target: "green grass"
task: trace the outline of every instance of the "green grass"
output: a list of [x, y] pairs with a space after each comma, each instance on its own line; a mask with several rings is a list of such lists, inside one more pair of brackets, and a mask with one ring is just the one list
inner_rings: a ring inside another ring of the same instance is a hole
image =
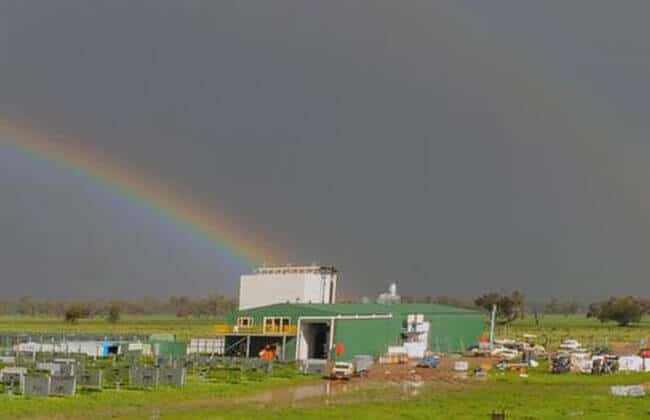
[[[215, 319], [180, 319], [170, 315], [158, 315], [154, 316], [126, 317], [114, 325], [101, 318], [80, 320], [74, 324], [66, 323], [62, 319], [41, 317], [0, 317], [0, 333], [29, 333], [110, 334], [138, 334], [147, 335], [155, 333], [174, 333], [180, 339], [185, 340], [191, 337], [214, 335], [213, 326], [221, 320]], [[566, 317], [562, 315], [541, 315], [539, 327], [535, 325], [534, 317], [529, 315], [523, 320], [518, 320], [507, 326], [498, 326], [496, 332], [498, 337], [520, 337], [525, 333], [535, 334], [548, 338], [551, 345], [557, 345], [565, 338], [575, 338], [589, 345], [593, 342], [601, 342], [606, 340], [612, 343], [637, 343], [644, 338], [650, 339], [650, 318], [645, 318], [641, 323], [626, 327], [619, 327], [614, 323], [601, 323], [596, 320], [587, 318], [583, 315], [574, 315]]]
[[496, 337], [520, 338], [525, 333], [538, 335], [543, 339], [548, 339], [549, 344], [552, 348], [557, 346], [562, 340], [573, 337], [589, 347], [593, 344], [600, 345], [604, 343], [625, 343], [637, 345], [643, 339], [650, 339], [650, 318], [644, 318], [641, 323], [621, 328], [614, 323], [602, 323], [596, 320], [588, 318], [583, 315], [574, 315], [566, 317], [562, 315], [546, 315], [539, 318], [538, 327], [533, 316], [528, 315], [525, 319], [516, 321], [510, 325], [496, 327]]
[[[0, 418], [40, 417], [45, 418], [87, 418], [92, 417], [149, 418], [160, 413], [160, 418], [230, 419], [273, 418], [286, 420], [295, 419], [348, 418], [360, 419], [487, 418], [492, 410], [506, 410], [508, 418], [529, 419], [579, 418], [607, 419], [650, 418], [650, 398], [616, 398], [609, 395], [609, 385], [650, 383], [650, 373], [597, 376], [568, 374], [552, 375], [542, 368], [531, 372], [528, 379], [519, 378], [516, 374], [491, 372], [487, 383], [451, 384], [430, 384], [419, 389], [420, 395], [406, 399], [395, 387], [387, 390], [371, 387], [335, 397], [332, 405], [319, 400], [300, 402], [301, 407], [293, 407], [289, 401], [270, 403], [263, 407], [250, 403], [235, 403], [231, 398], [318, 380], [311, 377], [268, 378], [263, 375], [252, 376], [241, 381], [233, 381], [226, 375], [213, 377], [211, 382], [201, 382], [197, 376], [190, 375], [187, 386], [181, 389], [164, 388], [152, 391], [114, 390], [82, 394], [69, 398], [25, 399], [18, 397], [11, 400], [5, 395], [0, 395]], [[131, 334], [173, 333], [183, 340], [193, 336], [210, 336], [216, 320], [182, 320], [167, 316], [125, 318], [115, 325], [101, 319], [83, 320], [76, 324], [66, 324], [60, 319], [0, 317], [0, 333], [42, 333]], [[537, 327], [532, 316], [506, 327], [498, 327], [497, 336], [516, 338], [528, 333], [547, 337], [552, 347], [569, 336], [589, 345], [593, 343], [630, 343], [635, 346], [642, 339], [650, 336], [650, 320], [646, 319], [639, 325], [623, 328], [578, 316], [544, 316]]]
[[[264, 419], [320, 419], [324, 418], [349, 419], [471, 419], [478, 418], [487, 419], [492, 410], [505, 411], [508, 419], [555, 419], [578, 418], [601, 419], [623, 419], [646, 418], [650, 415], [650, 397], [634, 398], [613, 397], [609, 395], [609, 385], [644, 383], [650, 379], [649, 374], [620, 374], [612, 376], [553, 375], [542, 370], [530, 373], [528, 380], [511, 373], [502, 376], [495, 373], [486, 384], [435, 386], [422, 389], [420, 396], [407, 400], [402, 400], [398, 391], [375, 390], [358, 397], [364, 402], [344, 401], [336, 405], [297, 408], [287, 407], [267, 407], [264, 412]], [[247, 406], [239, 406], [228, 410], [226, 415], [222, 409], [201, 408], [180, 413], [172, 410], [167, 413], [170, 417], [200, 419], [254, 419], [260, 408]]]
[[133, 334], [146, 335], [157, 333], [175, 333], [179, 339], [186, 340], [192, 337], [202, 337], [214, 335], [214, 325], [220, 321], [216, 319], [181, 319], [171, 316], [143, 316], [141, 317], [126, 317], [113, 325], [102, 318], [82, 319], [73, 324], [64, 322], [62, 319], [42, 317], [0, 317], [0, 334], [5, 333], [82, 334], [95, 334], [102, 335], [106, 334], [125, 335]]
[[47, 418], [79, 418], [102, 417], [127, 418], [151, 418], [152, 414], [159, 414], [161, 418], [204, 419], [249, 419], [262, 417], [266, 419], [317, 419], [328, 418], [361, 419], [414, 419], [427, 418], [442, 419], [485, 418], [493, 410], [504, 410], [509, 418], [528, 419], [582, 418], [597, 419], [622, 419], [647, 418], [650, 414], [650, 397], [636, 398], [617, 398], [609, 395], [609, 385], [645, 383], [650, 379], [649, 374], [620, 374], [608, 376], [572, 375], [551, 375], [544, 368], [530, 372], [529, 378], [523, 379], [512, 373], [501, 374], [493, 371], [487, 383], [474, 383], [424, 387], [419, 389], [420, 395], [404, 400], [399, 387], [354, 391], [333, 399], [334, 404], [326, 405], [323, 400], [304, 400], [301, 407], [292, 407], [290, 401], [270, 402], [261, 406], [253, 403], [239, 404], [230, 400], [234, 397], [319, 380], [310, 377], [276, 378], [231, 384], [223, 383], [201, 383], [195, 376], [183, 390], [165, 388], [154, 391], [106, 390], [100, 393], [89, 393], [70, 398], [24, 399], [17, 398], [11, 401], [6, 396], [0, 397], [0, 418], [42, 417]]
[[100, 392], [84, 391], [72, 397], [27, 398], [0, 395], [0, 418], [31, 418], [36, 417], [59, 418], [150, 417], [152, 412], [159, 411], [164, 413], [182, 404], [204, 400], [211, 401], [228, 401], [230, 397], [257, 392], [274, 387], [283, 387], [318, 380], [313, 377], [295, 375], [289, 378], [258, 376], [250, 380], [244, 379], [240, 381], [203, 382], [198, 376], [190, 375], [186, 386], [179, 388], [162, 387], [154, 390], [112, 389], [105, 389]]

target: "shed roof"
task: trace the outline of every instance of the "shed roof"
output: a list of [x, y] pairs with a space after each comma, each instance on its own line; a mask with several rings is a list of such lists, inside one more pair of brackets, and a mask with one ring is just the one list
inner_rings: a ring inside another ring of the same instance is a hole
[[367, 303], [333, 304], [315, 304], [293, 303], [281, 303], [270, 305], [238, 311], [241, 313], [247, 313], [254, 312], [258, 310], [272, 310], [276, 312], [281, 311], [285, 309], [292, 312], [304, 312], [305, 315], [327, 315], [331, 316], [340, 315], [360, 315], [383, 314], [412, 314], [416, 313], [429, 314], [479, 314], [478, 311], [451, 306], [435, 304], [416, 303], [414, 304], [407, 303], [391, 304]]

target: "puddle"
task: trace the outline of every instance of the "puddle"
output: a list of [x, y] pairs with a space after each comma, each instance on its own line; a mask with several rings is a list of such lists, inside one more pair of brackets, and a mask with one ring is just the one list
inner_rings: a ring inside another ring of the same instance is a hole
[[352, 381], [348, 382], [323, 380], [319, 383], [279, 388], [267, 390], [250, 396], [234, 398], [230, 401], [235, 405], [240, 404], [284, 405], [292, 407], [304, 407], [337, 404], [367, 402], [377, 400], [402, 400], [417, 397], [424, 390], [424, 382], [419, 381], [389, 382], [380, 383], [368, 381]]

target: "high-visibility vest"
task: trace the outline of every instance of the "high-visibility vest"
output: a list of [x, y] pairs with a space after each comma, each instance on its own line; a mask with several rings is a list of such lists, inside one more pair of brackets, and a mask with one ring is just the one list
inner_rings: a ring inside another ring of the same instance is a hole
[[340, 356], [344, 354], [345, 352], [345, 347], [343, 343], [337, 343], [335, 347], [335, 351], [337, 356]]

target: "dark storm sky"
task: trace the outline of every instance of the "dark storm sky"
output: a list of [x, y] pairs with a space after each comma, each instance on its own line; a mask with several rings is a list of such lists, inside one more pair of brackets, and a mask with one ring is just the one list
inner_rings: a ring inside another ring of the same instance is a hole
[[[291, 263], [319, 262], [338, 266], [343, 272], [341, 288], [345, 296], [374, 295], [395, 280], [402, 294], [445, 294], [471, 297], [487, 289], [521, 288], [531, 296], [597, 296], [628, 293], [648, 294], [650, 234], [650, 121], [647, 117], [650, 88], [650, 4], [644, 1], [488, 1], [144, 1], [0, 0], [0, 116], [54, 133], [63, 133], [100, 148], [110, 157], [139, 167], [142, 172], [242, 220], [247, 230], [279, 250]], [[0, 142], [0, 281], [3, 296], [66, 297], [235, 293], [239, 274], [251, 269], [218, 251], [209, 241], [161, 218], [158, 214], [63, 166], [31, 158]]]

